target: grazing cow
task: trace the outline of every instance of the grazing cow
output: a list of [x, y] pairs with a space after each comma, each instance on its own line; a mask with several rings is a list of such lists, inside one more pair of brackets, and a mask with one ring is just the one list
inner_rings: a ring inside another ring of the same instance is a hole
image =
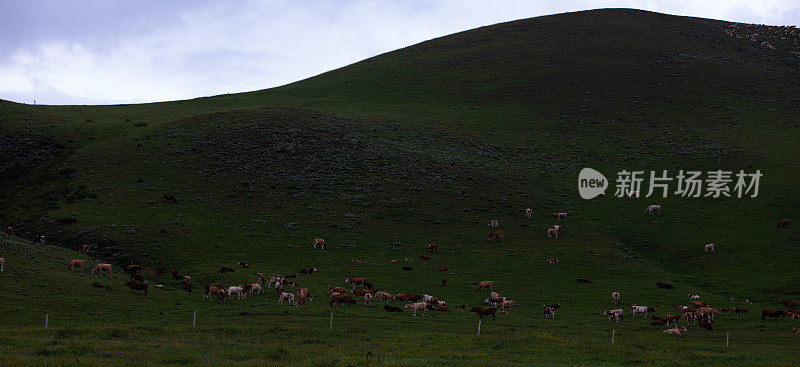
[[110, 264], [104, 264], [100, 263], [102, 264], [97, 264], [92, 271], [92, 274], [94, 274], [96, 270], [98, 272], [102, 275], [104, 273], [106, 273], [110, 279], [110, 273], [112, 269], [112, 265]]
[[527, 208], [525, 212], [525, 216], [527, 219], [531, 219], [532, 215], [532, 210], [531, 208]]
[[227, 296], [227, 292], [225, 288], [220, 285], [210, 284], [206, 284], [204, 287], [204, 291], [203, 298], [207, 298], [210, 300], [212, 299], [211, 295], [218, 295], [218, 300], [221, 304], [226, 296]]
[[711, 322], [708, 320], [701, 320], [698, 322], [699, 330], [699, 331], [703, 331], [701, 330], [705, 329], [709, 331], [713, 331], [713, 329], [712, 322]]
[[443, 278], [441, 282], [441, 286], [447, 286], [447, 278]]
[[167, 194], [163, 195], [163, 201], [169, 203], [177, 203], [178, 201], [178, 200], [175, 195], [174, 195]]
[[319, 244], [321, 249], [325, 249], [327, 246], [327, 244], [325, 240], [320, 238], [314, 238], [313, 242], [313, 246], [315, 250], [317, 247]]
[[639, 199], [640, 197], [640, 192], [637, 190], [629, 190], [627, 194], [627, 198], [632, 199]]
[[499, 221], [496, 219], [492, 220], [491, 220], [488, 225], [490, 227], [497, 228], [499, 225]]
[[439, 245], [434, 243], [431, 243], [426, 246], [428, 252], [438, 252], [439, 250]]
[[504, 235], [502, 231], [493, 231], [495, 232], [491, 232], [487, 237], [487, 242], [494, 240], [494, 241], [498, 241], [502, 242], [503, 240]]
[[657, 282], [656, 284], [659, 288], [668, 289], [674, 289], [674, 286], [668, 283]]
[[308, 301], [313, 301], [313, 297], [309, 290], [306, 288], [298, 288], [298, 292], [299, 294], [303, 294]]
[[646, 213], [649, 214], [655, 213], [656, 211], [659, 215], [661, 211], [661, 206], [659, 205], [649, 205], [645, 210]]
[[351, 294], [337, 294], [339, 295], [334, 295], [332, 296], [330, 301], [329, 302], [329, 307], [335, 305], [339, 306], [339, 304], [344, 303], [350, 308], [350, 304], [354, 304], [357, 302], [353, 299]]
[[190, 280], [191, 278], [188, 276], [184, 276], [181, 282], [181, 285], [182, 291], [186, 291], [191, 294], [192, 290]]
[[90, 249], [90, 247], [87, 243], [86, 245], [81, 246], [79, 250], [79, 253], [86, 255], [87, 255]]
[[613, 317], [617, 323], [621, 320], [622, 320], [624, 315], [624, 311], [621, 309], [615, 309], [613, 310], [605, 310], [603, 314], [603, 315], [608, 317], [608, 320], [610, 323]]
[[476, 313], [481, 319], [483, 316], [487, 316], [491, 315], [495, 320], [496, 318], [497, 307], [472, 307], [470, 311]]
[[489, 289], [490, 291], [494, 291], [494, 281], [479, 281], [475, 288], [475, 290], [476, 294], [478, 290], [483, 289]]
[[287, 301], [290, 306], [293, 305], [297, 306], [296, 305], [295, 295], [292, 293], [285, 292], [281, 292], [280, 296], [279, 297], [279, 304], [282, 305], [283, 301]]
[[305, 268], [300, 271], [301, 274], [313, 274], [313, 273], [318, 271], [315, 267], [311, 267], [309, 268]]
[[421, 260], [430, 260], [432, 259], [428, 256], [422, 255], [420, 257]]
[[253, 294], [262, 294], [264, 293], [263, 289], [261, 285], [257, 283], [252, 283], [254, 284], [247, 284], [243, 286], [248, 294], [252, 295]]
[[354, 286], [353, 287], [354, 289], [356, 285], [362, 285], [368, 281], [364, 278], [347, 278], [344, 283], [348, 283]]
[[559, 230], [555, 228], [548, 228], [547, 231], [547, 236], [548, 238], [552, 238], [553, 237], [558, 238]]
[[762, 322], [766, 317], [770, 317], [777, 318], [782, 316], [787, 312], [781, 311], [783, 310], [778, 310], [762, 309], [762, 313], [761, 318]]
[[778, 223], [777, 228], [791, 228], [792, 224], [792, 220], [790, 219], [786, 219], [782, 220]]
[[142, 290], [144, 293], [146, 297], [148, 293], [148, 284], [146, 283], [142, 283], [129, 281], [124, 284], [127, 286], [135, 293], [136, 290]]
[[0, 258], [0, 272], [3, 272], [4, 270], [5, 260], [4, 258]]
[[388, 312], [403, 312], [403, 309], [402, 309], [398, 307], [390, 306], [388, 304], [383, 306], [383, 309], [387, 311]]
[[562, 219], [566, 219], [567, 215], [566, 211], [561, 213], [554, 213], [554, 215], [557, 219], [559, 222]]
[[668, 329], [663, 331], [664, 334], [672, 334], [679, 335], [687, 331], [686, 327], [684, 325], [683, 327], [677, 328]]
[[371, 294], [368, 293], [364, 295], [364, 306], [368, 307], [371, 306], [371, 301], [373, 297]]
[[83, 273], [85, 266], [86, 260], [78, 259], [71, 259], [68, 265], [68, 269], [73, 270], [76, 268], [80, 268], [82, 273]]
[[504, 311], [506, 308], [507, 307], [509, 307], [510, 311], [514, 312], [514, 301], [512, 300], [506, 300], [499, 303], [500, 309], [501, 307]]
[[264, 275], [262, 273], [258, 273], [256, 274], [257, 278], [257, 282], [261, 285], [263, 285], [266, 279]]
[[578, 278], [577, 281], [579, 283], [583, 283], [588, 284], [593, 282], [589, 279], [585, 278]]
[[784, 306], [788, 309], [797, 309], [798, 307], [798, 303], [800, 303], [796, 300], [781, 300], [779, 303]]
[[673, 323], [673, 322], [677, 325], [678, 322], [681, 317], [681, 315], [665, 315], [665, 319], [667, 322], [668, 323]]
[[369, 289], [353, 289], [351, 292], [352, 294], [356, 296], [356, 300], [358, 300], [360, 296], [364, 296], [369, 295], [372, 293]]
[[13, 230], [12, 227], [8, 226], [2, 231], [3, 234], [7, 236], [11, 234]]
[[796, 319], [794, 318], [800, 318], [800, 311], [787, 311], [784, 316], [788, 318]]
[[247, 297], [246, 296], [245, 288], [241, 286], [231, 286], [227, 288], [228, 298], [230, 298], [235, 294], [237, 295], [237, 299], [240, 300]]
[[430, 295], [424, 294], [426, 295], [422, 295], [422, 301], [426, 303], [428, 303], [435, 306], [439, 304], [439, 302], [438, 298], [435, 297]]
[[614, 304], [618, 304], [620, 299], [620, 293], [615, 291], [611, 294], [611, 298]]
[[689, 304], [691, 308], [697, 308], [708, 307], [708, 303], [704, 301], [690, 301]]
[[413, 310], [413, 316], [416, 316], [417, 311], [422, 310], [423, 312], [423, 316], [425, 316], [426, 312], [429, 307], [428, 303], [424, 302], [416, 302], [418, 303], [405, 304], [404, 308]]
[[393, 298], [393, 295], [383, 291], [380, 291], [375, 293], [375, 298], [377, 298], [379, 300], [385, 300], [388, 305], [389, 300], [390, 302]]
[[174, 278], [172, 279], [179, 280], [183, 278], [179, 275], [179, 272], [175, 269], [174, 268], [171, 272], [171, 276]]
[[647, 316], [647, 313], [649, 309], [647, 306], [642, 306], [632, 305], [631, 307], [632, 311], [631, 314], [632, 316], [630, 317], [634, 318], [636, 313], [641, 313], [645, 316]]
[[704, 251], [705, 253], [712, 252], [712, 253], [715, 252], [715, 245], [711, 243], [710, 243], [706, 245], [705, 244]]
[[691, 299], [696, 300], [702, 298], [698, 295], [687, 294], [689, 295], [687, 296]]

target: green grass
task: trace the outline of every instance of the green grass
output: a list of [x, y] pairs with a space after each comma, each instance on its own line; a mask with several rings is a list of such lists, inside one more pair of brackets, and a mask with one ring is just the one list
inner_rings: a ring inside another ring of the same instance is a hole
[[[30, 165], [0, 177], [0, 222], [13, 226], [18, 237], [4, 238], [0, 249], [7, 265], [0, 282], [4, 294], [0, 357], [3, 364], [250, 364], [353, 365], [363, 363], [368, 352], [393, 365], [442, 365], [797, 364], [797, 320], [759, 321], [758, 311], [800, 294], [795, 267], [800, 257], [797, 229], [775, 230], [777, 220], [794, 217], [798, 206], [797, 61], [725, 36], [725, 22], [628, 10], [598, 10], [510, 22], [428, 41], [280, 88], [185, 101], [119, 106], [30, 106], [0, 101], [0, 137], [14, 137], [13, 157]], [[619, 170], [762, 170], [760, 196], [753, 199], [618, 199], [607, 196], [591, 201], [580, 200], [574, 185], [579, 171], [588, 165], [612, 177]], [[278, 306], [275, 292], [220, 304], [178, 291], [152, 289], [149, 297], [131, 293], [120, 270], [110, 280], [65, 270], [81, 244], [92, 244], [91, 258], [121, 266], [133, 263], [166, 270], [164, 278], [148, 278], [149, 284], [180, 288], [167, 274], [173, 267], [191, 276], [196, 290], [204, 283], [238, 284], [255, 282], [254, 272], [291, 274], [312, 265], [321, 272], [297, 279], [317, 297], [304, 307]], [[378, 307], [335, 310], [334, 331], [330, 331], [326, 286], [364, 275], [383, 291], [433, 294], [451, 304], [479, 305], [487, 295], [473, 293], [474, 282], [491, 278], [519, 307], [510, 317], [484, 321], [480, 338], [474, 314], [458, 310], [413, 318], [410, 313], [388, 314]], [[749, 316], [720, 316], [713, 332], [669, 337], [639, 318], [610, 326], [601, 314], [616, 289], [627, 303], [670, 306], [687, 303], [686, 293], [699, 293], [714, 306], [728, 307], [731, 297], [755, 300]], [[389, 259], [419, 258], [429, 242], [440, 243], [442, 252], [404, 272]], [[558, 240], [545, 238], [554, 211], [569, 211], [565, 232]], [[15, 156], [30, 140], [53, 148], [54, 157]], [[501, 243], [485, 242], [490, 219], [498, 219], [507, 239]], [[541, 305], [556, 302], [565, 306], [553, 321], [540, 316]], [[221, 266], [235, 267], [242, 260], [254, 266], [225, 275], [214, 272]], [[665, 207], [661, 216], [647, 216], [641, 211], [652, 202]], [[313, 237], [324, 237], [331, 246], [324, 252], [310, 248]], [[24, 240], [44, 232], [52, 246], [33, 245]], [[165, 193], [176, 194], [179, 204], [162, 203]], [[655, 288], [656, 281], [673, 283], [675, 291]], [[716, 254], [703, 254], [702, 246], [717, 243]], [[198, 311], [198, 328], [190, 328], [193, 310]], [[579, 276], [593, 279], [589, 286], [574, 282]], [[522, 217], [528, 207], [535, 209], [532, 221]], [[50, 314], [49, 329], [43, 330], [44, 314]], [[561, 263], [549, 266], [543, 260], [556, 257]]]

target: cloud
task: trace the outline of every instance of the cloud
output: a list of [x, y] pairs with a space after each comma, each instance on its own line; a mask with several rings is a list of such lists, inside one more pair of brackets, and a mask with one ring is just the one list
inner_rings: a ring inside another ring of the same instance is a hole
[[762, 23], [785, 24], [800, 18], [800, 5], [790, 1], [633, 1], [522, 1], [470, 1], [445, 0], [373, 1], [301, 1], [142, 1], [134, 6], [116, 2], [90, 1], [64, 3], [39, 0], [31, 2], [2, 2], [0, 9], [0, 31], [20, 36], [4, 38], [0, 43], [0, 97], [30, 103], [35, 98], [41, 103], [124, 103], [181, 99], [261, 89], [290, 83], [376, 55], [433, 38], [489, 24], [547, 14], [603, 7], [632, 7], [677, 14]]

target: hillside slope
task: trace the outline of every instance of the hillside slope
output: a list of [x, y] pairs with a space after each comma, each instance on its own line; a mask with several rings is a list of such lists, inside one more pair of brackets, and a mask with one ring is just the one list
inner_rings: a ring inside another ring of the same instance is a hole
[[[122, 106], [29, 106], [0, 101], [0, 136], [9, 148], [1, 160], [0, 219], [25, 239], [44, 233], [50, 242], [70, 249], [90, 243], [93, 257], [119, 265], [134, 264], [191, 275], [196, 284], [254, 282], [254, 272], [291, 274], [311, 265], [323, 270], [300, 281], [322, 297], [329, 284], [341, 285], [346, 277], [365, 276], [389, 292], [433, 293], [453, 304], [480, 305], [486, 296], [472, 292], [476, 280], [492, 279], [521, 305], [514, 321], [499, 322], [498, 334], [522, 326], [549, 333], [535, 337], [559, 351], [557, 363], [656, 362], [640, 354], [636, 338], [654, 338], [647, 324], [624, 326], [631, 337], [620, 354], [604, 349], [588, 360], [568, 353], [575, 346], [556, 338], [567, 337], [591, 344], [605, 340], [605, 329], [592, 334], [612, 290], [620, 291], [627, 303], [672, 305], [686, 303], [686, 293], [700, 293], [714, 305], [731, 306], [731, 297], [755, 300], [752, 311], [800, 294], [795, 263], [800, 259], [797, 229], [776, 230], [777, 221], [797, 214], [798, 120], [798, 59], [787, 49], [772, 50], [725, 33], [731, 23], [622, 9], [606, 9], [533, 18], [490, 26], [424, 42], [279, 88], [184, 101]], [[630, 200], [613, 197], [615, 173], [624, 170], [667, 171], [720, 169], [763, 173], [758, 198], [654, 198]], [[693, 335], [689, 360], [702, 363], [705, 344], [727, 363], [790, 363], [791, 339], [766, 351], [757, 340], [785, 335], [789, 323], [762, 323], [752, 316], [725, 320], [721, 327], [747, 337], [743, 349], [725, 352], [717, 335]], [[94, 314], [91, 307], [59, 311], [74, 319], [92, 317], [92, 325], [104, 326], [122, 312], [132, 326], [177, 302], [208, 305], [197, 297], [176, 293], [154, 297], [141, 312], [117, 305], [107, 313]], [[399, 359], [411, 357], [385, 345], [392, 338], [375, 330], [395, 330], [410, 314], [387, 316], [376, 308], [359, 313], [371, 326], [352, 325], [357, 335], [372, 337], [367, 344]], [[420, 323], [415, 332], [442, 340], [473, 325], [474, 316], [453, 313]], [[606, 196], [591, 200], [580, 199], [575, 183], [583, 166], [601, 170], [612, 182]], [[268, 307], [270, 317], [259, 326], [281, 327], [271, 292], [267, 299], [215, 309], [218, 325], [237, 318], [237, 313]], [[418, 258], [430, 242], [439, 243], [443, 252], [404, 271], [389, 259]], [[326, 325], [327, 306], [322, 298], [298, 312], [313, 325]], [[542, 325], [541, 304], [562, 302], [565, 320]], [[519, 336], [509, 354], [508, 362], [525, 362], [527, 337]], [[490, 219], [500, 219], [504, 242], [486, 242]], [[228, 275], [214, 272], [222, 266], [234, 267], [242, 260], [254, 266]], [[650, 343], [664, 355], [683, 343], [658, 340]], [[546, 228], [561, 223], [566, 229], [558, 239], [547, 239]], [[323, 236], [331, 248], [314, 252], [310, 239]], [[660, 215], [645, 215], [645, 206], [658, 203], [665, 209]], [[166, 317], [164, 326], [183, 325], [186, 320]], [[109, 285], [116, 292], [127, 291], [119, 278]], [[657, 289], [656, 281], [673, 283], [677, 290]], [[52, 304], [37, 292], [32, 299], [36, 305]], [[592, 286], [575, 284], [576, 277], [593, 278]], [[468, 352], [476, 346], [459, 339], [457, 347]], [[718, 252], [703, 254], [706, 243], [716, 243]], [[569, 212], [566, 222], [556, 221], [553, 212]], [[294, 338], [304, 333], [294, 325], [285, 332]], [[178, 204], [161, 201], [164, 194], [176, 195]], [[148, 281], [177, 285], [167, 276]], [[20, 306], [12, 302], [1, 307], [17, 313]], [[10, 326], [38, 325], [38, 321], [21, 321]], [[533, 219], [523, 218], [525, 208], [533, 208]], [[71, 303], [58, 297], [61, 308]]]

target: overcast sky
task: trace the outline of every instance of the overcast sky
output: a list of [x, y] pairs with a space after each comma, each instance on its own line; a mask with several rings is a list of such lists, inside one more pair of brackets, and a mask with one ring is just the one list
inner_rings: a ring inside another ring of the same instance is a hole
[[471, 1], [467, 0], [328, 1], [278, 0], [213, 1], [141, 0], [134, 1], [96, 0], [0, 0], [0, 98], [24, 103], [55, 104], [107, 104], [173, 100], [263, 89], [293, 82], [376, 55], [440, 36], [495, 23], [562, 12], [611, 7], [637, 8], [673, 14], [777, 25], [795, 25], [800, 23], [800, 0], [619, 1], [587, 0], [532, 1], [518, 0]]

